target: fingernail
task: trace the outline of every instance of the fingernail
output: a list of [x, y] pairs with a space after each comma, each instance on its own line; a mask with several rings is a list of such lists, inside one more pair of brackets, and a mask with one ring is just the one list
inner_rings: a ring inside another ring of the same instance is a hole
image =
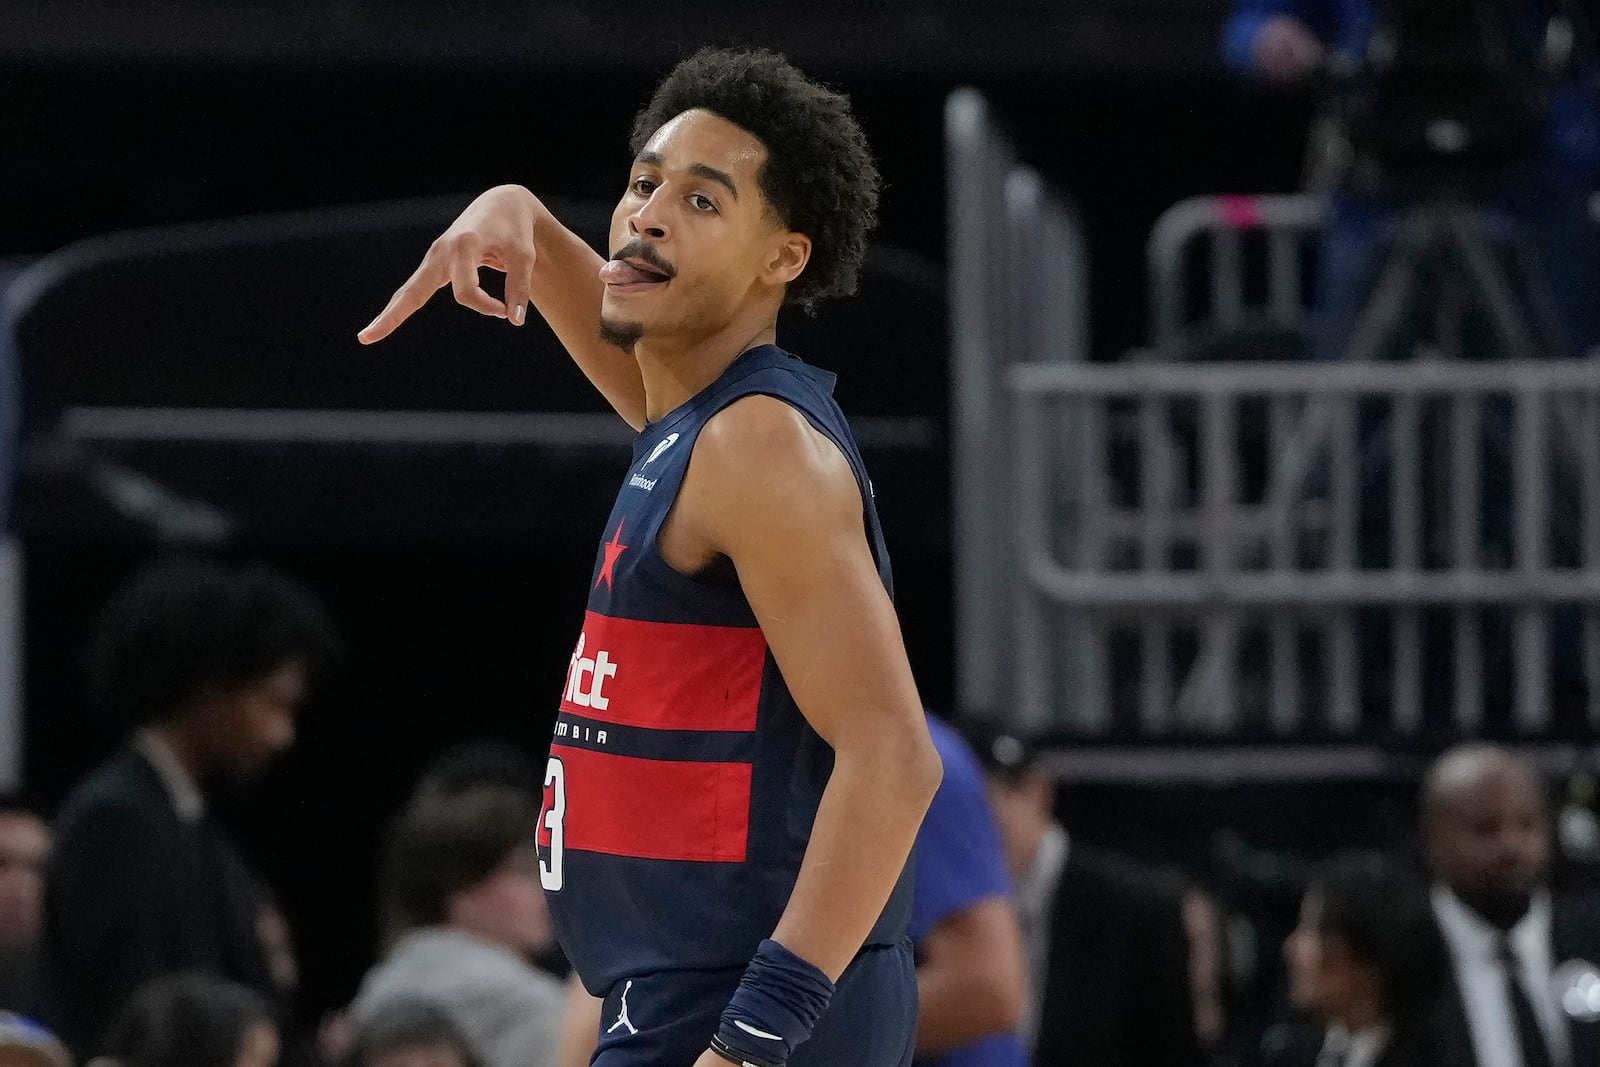
[[519, 305], [512, 308], [511, 319], [513, 324], [518, 326], [522, 325], [525, 313], [524, 308]]

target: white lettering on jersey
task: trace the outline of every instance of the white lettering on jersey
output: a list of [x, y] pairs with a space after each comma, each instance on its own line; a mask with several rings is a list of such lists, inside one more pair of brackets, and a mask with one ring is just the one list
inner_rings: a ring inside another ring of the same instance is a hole
[[603, 693], [606, 682], [617, 675], [618, 665], [610, 661], [608, 651], [602, 650], [592, 659], [583, 656], [587, 635], [581, 633], [577, 647], [571, 659], [563, 699], [577, 706], [604, 711], [609, 707], [609, 698]]

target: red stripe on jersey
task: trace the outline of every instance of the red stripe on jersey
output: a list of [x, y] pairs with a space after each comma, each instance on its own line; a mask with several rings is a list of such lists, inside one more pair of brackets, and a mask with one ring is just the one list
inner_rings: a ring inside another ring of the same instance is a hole
[[611, 617], [588, 611], [577, 650], [572, 658], [560, 706], [562, 711], [611, 724], [667, 730], [748, 731], [755, 730], [767, 645], [759, 627], [731, 627], [653, 622]]
[[550, 753], [563, 762], [565, 790], [564, 837], [565, 848], [630, 857], [678, 861], [743, 862], [746, 857], [751, 790], [752, 765], [735, 763], [657, 761], [555, 744]]

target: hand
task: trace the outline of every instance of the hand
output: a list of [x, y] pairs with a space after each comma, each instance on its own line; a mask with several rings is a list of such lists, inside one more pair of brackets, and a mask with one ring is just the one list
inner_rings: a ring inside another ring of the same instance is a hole
[[[428, 301], [437, 290], [450, 283], [457, 302], [483, 314], [507, 319], [519, 327], [525, 321], [532, 271], [537, 256], [534, 239], [535, 223], [543, 208], [533, 194], [521, 186], [499, 186], [478, 196], [432, 245], [415, 273], [397, 290], [383, 311], [357, 337], [365, 345], [382, 340]], [[484, 265], [506, 274], [505, 301], [497, 300], [480, 288], [477, 271]]]
[[1311, 74], [1322, 62], [1323, 46], [1305, 24], [1292, 16], [1278, 15], [1266, 22], [1258, 33], [1252, 49], [1253, 67], [1260, 76], [1273, 83], [1283, 85], [1299, 81]]

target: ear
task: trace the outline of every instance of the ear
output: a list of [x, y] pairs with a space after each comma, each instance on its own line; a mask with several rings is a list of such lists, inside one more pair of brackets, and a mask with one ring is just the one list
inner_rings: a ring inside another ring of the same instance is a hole
[[764, 267], [763, 280], [773, 286], [787, 286], [800, 276], [809, 260], [812, 244], [809, 236], [793, 231], [783, 231], [776, 235]]

